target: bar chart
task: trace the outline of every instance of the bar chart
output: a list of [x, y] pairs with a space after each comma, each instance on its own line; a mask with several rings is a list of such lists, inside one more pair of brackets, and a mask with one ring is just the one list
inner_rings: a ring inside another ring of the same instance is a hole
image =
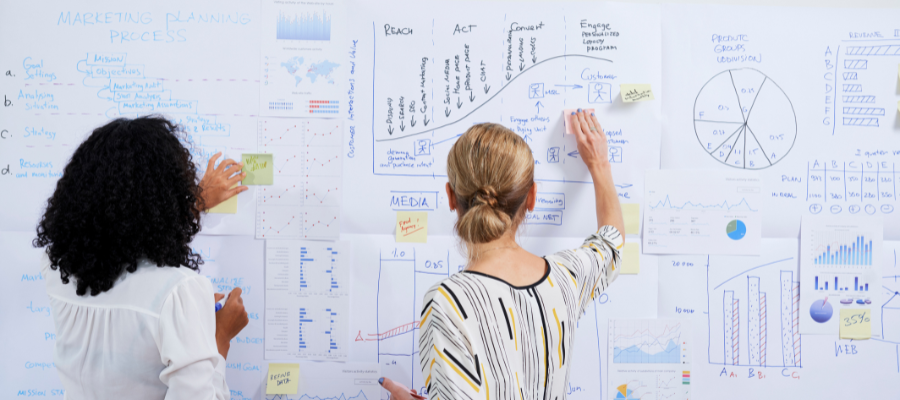
[[346, 243], [340, 242], [335, 243], [292, 240], [266, 240], [266, 328], [265, 355], [267, 359], [293, 359], [345, 361], [347, 357], [349, 294]]
[[[825, 245], [825, 250], [814, 259], [814, 265], [861, 265], [872, 266], [872, 253], [873, 243], [872, 239], [861, 236], [856, 236], [854, 240], [833, 246], [830, 244]], [[845, 236], [840, 233], [835, 234]], [[819, 235], [825, 235], [824, 232]]]
[[290, 16], [282, 12], [277, 15], [276, 26], [276, 38], [280, 40], [304, 40], [327, 41], [331, 41], [331, 16], [324, 12], [304, 12]]
[[869, 283], [860, 280], [860, 275], [852, 274], [823, 274], [821, 273], [814, 276], [814, 290], [821, 291], [865, 292], [869, 292]]

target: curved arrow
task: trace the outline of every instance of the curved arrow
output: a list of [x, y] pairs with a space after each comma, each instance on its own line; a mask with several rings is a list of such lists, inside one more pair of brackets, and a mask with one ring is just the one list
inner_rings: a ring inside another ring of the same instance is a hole
[[[555, 59], [565, 57], [575, 57], [591, 59], [613, 63], [613, 61], [608, 59], [584, 55], [578, 54], [567, 54], [563, 55], [555, 56], [541, 61], [525, 69], [522, 73], [518, 74], [500, 89], [483, 103], [468, 113], [456, 120], [434, 128], [424, 131], [415, 133], [400, 137], [379, 139], [375, 140], [377, 142], [396, 140], [422, 134], [449, 126], [459, 122], [471, 115], [498, 95], [516, 79], [521, 76], [527, 71], [545, 62]], [[444, 112], [449, 116], [449, 110]]]

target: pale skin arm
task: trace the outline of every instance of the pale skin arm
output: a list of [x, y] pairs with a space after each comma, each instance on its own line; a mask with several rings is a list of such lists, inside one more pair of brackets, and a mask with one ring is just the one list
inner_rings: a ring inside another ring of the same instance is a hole
[[245, 177], [246, 173], [242, 172], [243, 164], [231, 159], [225, 159], [216, 167], [215, 163], [222, 154], [220, 151], [210, 158], [205, 174], [198, 185], [202, 188], [201, 194], [203, 202], [204, 210], [208, 210], [241, 192], [248, 190], [248, 186], [238, 186], [231, 188]]
[[[593, 112], [589, 114], [579, 109], [572, 119], [573, 130], [576, 137], [579, 154], [587, 167], [592, 177], [595, 195], [597, 224], [598, 228], [607, 225], [611, 225], [624, 235], [624, 222], [620, 204], [612, 176], [610, 164], [608, 158], [608, 151], [607, 138]], [[592, 126], [595, 130], [591, 130]]]

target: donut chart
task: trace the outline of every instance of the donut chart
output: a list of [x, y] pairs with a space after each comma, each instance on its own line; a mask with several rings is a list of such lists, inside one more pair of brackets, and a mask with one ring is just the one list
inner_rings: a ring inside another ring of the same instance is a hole
[[793, 105], [783, 90], [765, 74], [752, 68], [726, 70], [714, 76], [702, 87], [695, 100], [693, 121], [697, 139], [705, 151], [719, 162], [735, 168], [748, 169], [764, 169], [776, 164], [789, 153], [796, 140], [797, 123]]

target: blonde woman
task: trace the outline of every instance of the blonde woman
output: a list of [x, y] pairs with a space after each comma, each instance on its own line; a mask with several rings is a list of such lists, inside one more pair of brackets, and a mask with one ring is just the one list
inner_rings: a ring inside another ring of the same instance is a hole
[[[602, 293], [617, 276], [623, 237], [623, 219], [608, 160], [607, 140], [595, 116], [580, 110], [572, 117], [579, 153], [593, 178], [598, 232], [589, 235], [580, 248], [565, 250], [541, 258], [522, 249], [514, 239], [527, 211], [534, 210], [537, 190], [534, 180], [534, 161], [530, 149], [521, 137], [499, 124], [476, 124], [459, 138], [448, 155], [448, 182], [446, 188], [451, 209], [458, 213], [455, 231], [465, 244], [469, 259], [466, 269], [440, 282], [426, 293], [420, 317], [419, 356], [427, 397], [433, 399], [565, 399], [572, 356], [576, 323], [592, 299]], [[383, 378], [379, 381], [396, 399], [425, 398], [399, 384]]]

